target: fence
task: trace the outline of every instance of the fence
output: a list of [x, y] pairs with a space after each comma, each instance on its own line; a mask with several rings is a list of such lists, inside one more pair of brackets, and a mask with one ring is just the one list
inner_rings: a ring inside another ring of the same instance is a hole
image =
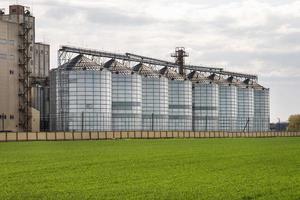
[[41, 117], [41, 130], [45, 131], [49, 130], [54, 131], [77, 131], [81, 132], [92, 131], [163, 131], [201, 131], [205, 132], [212, 131], [237, 132], [263, 132], [271, 130], [270, 129], [269, 125], [271, 120], [262, 118], [243, 118], [238, 120], [237, 116], [233, 117], [207, 116], [204, 112], [202, 116], [195, 117], [182, 115], [174, 116], [151, 114], [153, 115], [132, 115], [125, 112], [117, 115], [109, 113], [73, 112], [75, 113], [67, 113], [59, 115], [51, 115], [48, 117]]
[[65, 141], [88, 140], [102, 140], [125, 139], [161, 139], [184, 138], [260, 138], [283, 137], [300, 137], [300, 132], [245, 132], [194, 132], [172, 131], [159, 131], [155, 132], [151, 131], [128, 131], [126, 132], [109, 131], [105, 132], [35, 132], [37, 133], [29, 132], [20, 132], [16, 133], [8, 132], [4, 132], [0, 133], [0, 142], [5, 142], [28, 141]]

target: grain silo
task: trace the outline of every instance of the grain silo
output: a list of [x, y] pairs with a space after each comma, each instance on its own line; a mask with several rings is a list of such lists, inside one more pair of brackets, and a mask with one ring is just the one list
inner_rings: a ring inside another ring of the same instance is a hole
[[270, 93], [269, 89], [266, 88], [256, 83], [254, 85], [254, 118], [253, 131], [269, 131], [270, 129], [269, 125], [270, 123], [270, 106], [269, 93]]
[[253, 127], [254, 115], [254, 91], [252, 83], [248, 80], [243, 81], [238, 83], [237, 97], [238, 102], [237, 127], [237, 131], [244, 131], [242, 132], [248, 131], [252, 131]]
[[113, 59], [104, 64], [104, 67], [108, 69], [112, 72], [112, 130], [124, 131], [129, 130], [141, 130], [142, 110], [142, 87], [141, 76], [136, 73], [132, 71], [132, 69]]
[[167, 67], [162, 68], [159, 72], [170, 80], [168, 81], [169, 103], [169, 130], [188, 131], [192, 131], [192, 83], [187, 79], [173, 70]]
[[142, 76], [142, 130], [168, 130], [169, 106], [168, 83], [168, 79], [160, 74], [156, 71], [150, 67], [143, 64], [138, 64], [132, 69], [138, 73]]
[[218, 131], [219, 109], [219, 87], [217, 83], [213, 80], [213, 76], [209, 77], [206, 77], [195, 71], [194, 71], [189, 74], [189, 78], [193, 83], [193, 131]]
[[94, 131], [111, 130], [111, 73], [96, 63], [81, 55], [79, 55], [67, 63], [51, 71], [50, 76], [50, 86], [51, 90], [50, 94], [50, 112], [51, 130], [56, 131]]
[[237, 111], [238, 107], [237, 98], [237, 90], [236, 81], [232, 78], [234, 77], [231, 77], [227, 79], [221, 79], [218, 81], [219, 89], [219, 130], [222, 131], [236, 131], [237, 129]]

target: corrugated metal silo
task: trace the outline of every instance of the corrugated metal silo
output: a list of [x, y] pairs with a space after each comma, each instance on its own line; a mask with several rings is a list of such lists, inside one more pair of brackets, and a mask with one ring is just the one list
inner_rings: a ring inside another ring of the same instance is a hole
[[175, 71], [166, 67], [162, 68], [159, 72], [170, 80], [168, 81], [169, 101], [169, 130], [188, 131], [192, 131], [192, 83], [188, 80], [179, 74]]
[[228, 78], [227, 80], [221, 79], [218, 81], [219, 89], [219, 130], [222, 131], [237, 131], [237, 114], [238, 110], [237, 95], [237, 89], [236, 82], [232, 79], [234, 78]]
[[141, 76], [133, 72], [132, 69], [113, 59], [105, 63], [104, 67], [108, 69], [112, 72], [112, 129], [120, 131], [133, 130], [141, 130], [142, 116], [142, 85]]
[[213, 81], [213, 77], [208, 78], [195, 71], [194, 71], [189, 74], [189, 78], [193, 83], [193, 131], [218, 131], [219, 107], [219, 88], [217, 84]]
[[263, 86], [256, 84], [254, 86], [254, 118], [253, 131], [269, 131], [270, 129], [270, 125], [269, 127], [270, 121], [270, 102], [269, 97], [270, 93], [269, 89], [263, 87]]
[[237, 131], [242, 131], [244, 132], [253, 130], [254, 114], [254, 92], [253, 85], [249, 82], [251, 81], [246, 81], [242, 82], [239, 82], [238, 87], [238, 104], [237, 127]]
[[96, 63], [81, 55], [79, 55], [64, 65], [51, 71], [50, 76], [51, 91], [50, 100], [50, 113], [51, 129], [54, 131], [98, 131], [111, 130], [111, 72], [101, 67]]
[[143, 64], [138, 64], [132, 69], [142, 76], [142, 126], [143, 130], [168, 130], [169, 101], [168, 88], [168, 79], [157, 72], [150, 67]]

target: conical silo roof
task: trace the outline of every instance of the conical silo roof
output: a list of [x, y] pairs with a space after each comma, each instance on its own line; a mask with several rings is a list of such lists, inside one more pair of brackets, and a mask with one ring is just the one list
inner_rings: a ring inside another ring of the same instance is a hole
[[270, 89], [266, 88], [265, 87], [261, 85], [256, 82], [254, 82], [253, 87], [255, 90], [268, 90]]
[[160, 70], [160, 74], [161, 74], [168, 78], [168, 79], [175, 80], [185, 80], [185, 78], [174, 70], [173, 70], [168, 67], [165, 67]]
[[155, 77], [160, 77], [160, 74], [152, 68], [149, 66], [145, 65], [142, 63], [139, 64], [133, 67], [133, 71], [137, 72], [139, 74], [144, 76]]
[[59, 68], [62, 68], [68, 70], [99, 70], [103, 69], [100, 65], [88, 58], [82, 55], [79, 55], [77, 56], [69, 61], [70, 62], [66, 63]]
[[215, 82], [214, 80], [214, 76], [211, 76], [207, 77], [203, 75], [196, 71], [193, 71], [189, 74], [188, 75], [189, 80], [190, 80], [194, 83], [211, 83]]
[[247, 79], [243, 81], [237, 80], [237, 86], [243, 88], [253, 88], [254, 86], [253, 80], [252, 82], [250, 79]]
[[118, 61], [114, 60], [116, 59], [112, 59], [110, 60], [103, 65], [103, 67], [108, 69], [109, 70], [114, 73], [127, 74], [131, 74], [134, 72], [131, 70], [132, 69], [128, 67]]

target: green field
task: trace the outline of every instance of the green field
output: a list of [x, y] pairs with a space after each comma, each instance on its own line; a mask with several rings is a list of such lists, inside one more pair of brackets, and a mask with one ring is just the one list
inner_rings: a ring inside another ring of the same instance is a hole
[[196, 139], [146, 140], [87, 141], [65, 142], [0, 143], [0, 199], [108, 199], [231, 199], [249, 200], [254, 199], [289, 199], [300, 200], [300, 138], [274, 138], [270, 139]]

